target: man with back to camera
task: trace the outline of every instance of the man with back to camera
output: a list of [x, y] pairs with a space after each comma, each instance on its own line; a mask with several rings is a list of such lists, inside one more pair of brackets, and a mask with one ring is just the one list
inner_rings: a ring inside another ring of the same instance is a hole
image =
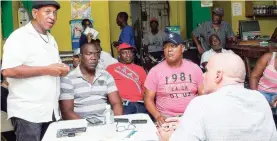
[[[193, 40], [197, 47], [199, 54], [203, 54], [206, 51], [210, 49], [209, 43], [209, 39], [210, 35], [214, 34], [218, 35], [219, 38], [221, 42], [221, 46], [224, 48], [225, 48], [226, 42], [226, 40], [236, 41], [236, 38], [232, 30], [232, 27], [226, 22], [221, 20], [224, 15], [224, 11], [223, 8], [214, 8], [213, 11], [212, 16], [212, 20], [210, 21], [205, 22], [199, 27], [193, 30], [192, 35]], [[197, 38], [201, 36], [202, 38], [203, 36], [203, 44], [200, 43]]]
[[126, 43], [123, 43], [119, 45], [118, 49], [118, 53], [120, 57], [120, 62], [112, 65], [108, 66], [107, 70], [114, 78], [119, 91], [119, 93], [123, 102], [124, 114], [146, 113], [147, 113], [147, 111], [144, 105], [144, 103], [143, 99], [145, 91], [144, 82], [146, 78], [146, 74], [145, 70], [141, 67], [133, 63], [134, 55], [134, 47]]
[[115, 115], [122, 115], [123, 112], [122, 105], [115, 82], [112, 76], [106, 71], [102, 69], [97, 69], [98, 61], [100, 54], [100, 49], [96, 43], [84, 43], [80, 49], [80, 63], [78, 67], [72, 71], [65, 77], [61, 78], [61, 85], [60, 106], [63, 119], [68, 120], [78, 119], [83, 118], [88, 118], [93, 116], [102, 117], [108, 102], [108, 100], [110, 104]]
[[176, 33], [168, 33], [166, 39], [166, 40], [163, 44], [165, 60], [152, 68], [147, 76], [145, 83], [146, 91], [144, 101], [145, 99], [145, 105], [148, 111], [154, 118], [158, 126], [160, 126], [164, 123], [166, 118], [171, 117], [179, 116], [183, 114], [186, 108], [190, 101], [198, 95], [202, 95], [202, 85], [203, 75], [202, 71], [199, 66], [190, 61], [183, 58], [183, 53], [185, 50], [184, 41], [180, 35]]
[[56, 21], [58, 9], [60, 9], [60, 5], [55, 1], [33, 1], [32, 12], [33, 20], [26, 25], [14, 31], [5, 42], [3, 58], [2, 71], [3, 76], [6, 77], [9, 84], [8, 106], [8, 118], [10, 118], [14, 127], [17, 141], [39, 141], [41, 140], [51, 121], [59, 120], [60, 118], [58, 108], [58, 101], [60, 85], [60, 76], [65, 76], [68, 72], [70, 68], [66, 65], [61, 63], [57, 44], [53, 36], [48, 32], [54, 25]]
[[243, 60], [238, 55], [231, 53], [220, 53], [213, 56], [209, 61], [207, 65], [207, 71], [204, 75], [204, 93], [209, 95], [203, 95], [192, 100], [180, 121], [175, 118], [167, 119], [166, 123], [159, 130], [160, 141], [182, 141], [186, 140], [191, 141], [207, 141], [205, 140], [214, 141], [276, 141], [277, 137], [277, 133], [271, 109], [266, 99], [257, 91], [244, 88], [245, 74], [246, 76], [245, 66]]

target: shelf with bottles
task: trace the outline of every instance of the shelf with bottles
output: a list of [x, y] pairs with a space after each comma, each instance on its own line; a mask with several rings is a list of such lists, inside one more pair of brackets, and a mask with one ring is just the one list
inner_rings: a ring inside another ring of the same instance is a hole
[[254, 1], [246, 1], [245, 4], [245, 16], [248, 17], [277, 17], [277, 6], [275, 2], [272, 3], [272, 5], [266, 4], [260, 4], [262, 3], [256, 4], [252, 2]]
[[277, 5], [254, 5], [253, 7], [253, 11], [254, 15], [252, 16], [261, 17], [277, 17]]

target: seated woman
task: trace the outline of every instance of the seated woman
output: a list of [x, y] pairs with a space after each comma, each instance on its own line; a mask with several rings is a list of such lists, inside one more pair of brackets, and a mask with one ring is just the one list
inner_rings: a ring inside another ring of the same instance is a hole
[[252, 73], [251, 72], [250, 83], [250, 87], [251, 89], [260, 91], [265, 97], [271, 105], [271, 106], [276, 107], [277, 102], [277, 52], [270, 52], [272, 53], [267, 53], [262, 56], [257, 62], [255, 67]]
[[233, 51], [224, 49], [222, 48], [221, 43], [219, 38], [216, 34], [212, 34], [209, 38], [209, 43], [211, 47], [211, 49], [203, 53], [202, 57], [201, 55], [201, 60], [200, 67], [203, 69], [205, 69], [206, 65], [207, 65], [208, 61], [211, 57], [217, 53], [233, 53]]

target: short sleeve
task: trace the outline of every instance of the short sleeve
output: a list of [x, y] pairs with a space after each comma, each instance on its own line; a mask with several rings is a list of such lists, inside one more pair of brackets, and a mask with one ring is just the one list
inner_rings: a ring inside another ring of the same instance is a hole
[[145, 90], [144, 83], [145, 85], [146, 75], [147, 77], [145, 70], [142, 68], [140, 68], [141, 72], [140, 70], [140, 76], [141, 86], [143, 91], [142, 91], [144, 95]]
[[24, 37], [25, 35], [19, 33], [23, 29], [20, 29], [20, 31], [18, 30], [14, 32], [9, 36], [4, 45], [3, 50], [2, 66], [1, 68], [2, 70], [17, 67], [23, 65], [26, 60], [27, 60], [28, 56], [28, 46], [24, 41]]
[[227, 28], [227, 38], [233, 37], [234, 35], [234, 33], [231, 26], [229, 25], [231, 24], [226, 23], [227, 25], [226, 24]]
[[202, 35], [205, 30], [204, 29], [203, 25], [201, 26], [200, 26], [194, 29], [192, 33], [193, 33], [194, 36], [198, 37]]
[[152, 68], [148, 74], [146, 78], [144, 86], [149, 90], [153, 92], [157, 92], [158, 83], [156, 73], [156, 69], [154, 68]]
[[170, 139], [170, 141], [202, 141], [206, 140], [204, 123], [204, 119], [202, 110], [203, 106], [201, 106], [203, 102], [203, 100], [200, 100], [201, 97], [195, 97], [190, 103], [184, 113], [182, 117], [178, 127], [174, 133], [172, 135]]
[[201, 59], [200, 63], [201, 61], [200, 65], [202, 66], [202, 63], [207, 62], [208, 62], [209, 58], [208, 56], [209, 52], [207, 51], [203, 53], [201, 57]]
[[143, 39], [143, 45], [149, 45], [149, 38], [148, 40], [149, 35], [150, 34], [146, 33]]
[[107, 83], [107, 87], [108, 91], [107, 92], [108, 94], [112, 92], [118, 91], [118, 90], [116, 86], [114, 78], [108, 73], [107, 72], [108, 75], [106, 85]]
[[60, 92], [61, 92], [60, 97], [59, 99], [62, 100], [70, 100], [74, 99], [74, 87], [71, 81], [68, 77], [61, 77]]
[[195, 77], [194, 77], [198, 87], [200, 87], [203, 83], [203, 73], [201, 69], [198, 65], [195, 64], [194, 71], [194, 73]]

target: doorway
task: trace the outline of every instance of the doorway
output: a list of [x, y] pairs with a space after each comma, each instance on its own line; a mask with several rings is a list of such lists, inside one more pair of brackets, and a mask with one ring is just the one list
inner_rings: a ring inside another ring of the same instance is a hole
[[130, 2], [131, 8], [131, 15], [132, 27], [134, 28], [135, 38], [136, 48], [137, 46], [138, 51], [140, 51], [142, 46], [142, 41], [143, 37], [146, 33], [150, 31], [150, 27], [149, 23], [152, 18], [156, 18], [158, 20], [159, 24], [159, 29], [165, 29], [166, 26], [170, 26], [169, 17], [169, 13], [170, 11], [169, 6], [169, 2], [167, 1], [132, 1]]

